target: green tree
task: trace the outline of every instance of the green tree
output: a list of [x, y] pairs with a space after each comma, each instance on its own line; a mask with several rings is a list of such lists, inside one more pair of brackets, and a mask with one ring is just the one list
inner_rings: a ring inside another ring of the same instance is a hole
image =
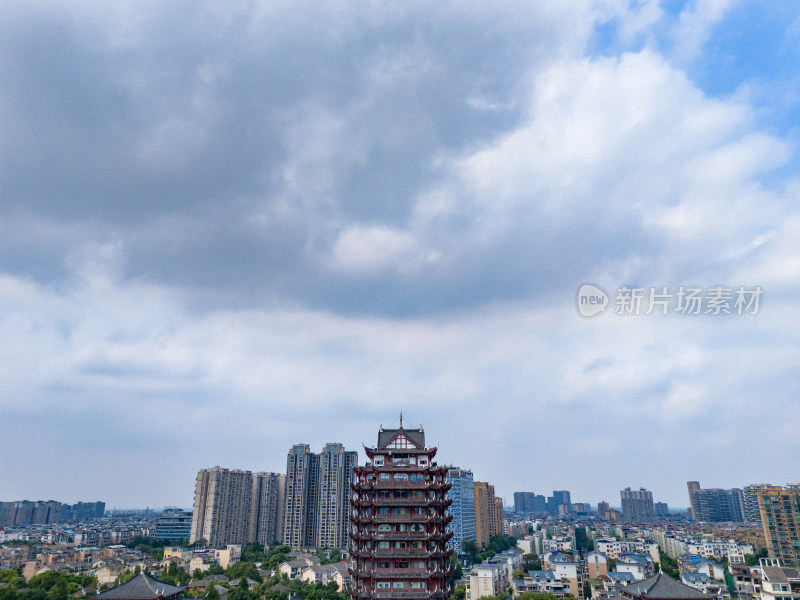
[[541, 561], [537, 555], [533, 553], [523, 555], [523, 572], [527, 572], [531, 570], [541, 570], [542, 566]]
[[452, 597], [452, 600], [465, 600], [466, 596], [466, 584], [456, 584]]
[[475, 542], [471, 540], [463, 540], [461, 552], [466, 555], [469, 561], [473, 564], [478, 561], [476, 559], [479, 550]]
[[212, 582], [209, 587], [205, 596], [206, 600], [220, 600], [220, 595], [216, 588], [216, 584]]
[[680, 578], [679, 568], [677, 562], [668, 555], [666, 554], [661, 554], [661, 567], [663, 572], [668, 575], [676, 579]]
[[260, 583], [262, 578], [255, 564], [251, 562], [238, 562], [229, 566], [225, 573], [231, 580], [245, 577]]

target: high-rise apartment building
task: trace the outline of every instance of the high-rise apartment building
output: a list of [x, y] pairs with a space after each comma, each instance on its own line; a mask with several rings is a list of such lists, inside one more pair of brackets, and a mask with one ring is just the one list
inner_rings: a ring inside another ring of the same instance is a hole
[[492, 536], [503, 535], [503, 520], [502, 499], [495, 497], [494, 485], [484, 482], [474, 481], [474, 490], [475, 525], [476, 545], [480, 548], [486, 548]]
[[316, 496], [315, 517], [315, 546], [322, 548], [346, 548], [350, 542], [348, 536], [350, 507], [349, 502], [350, 486], [354, 479], [354, 469], [358, 463], [358, 456], [356, 452], [346, 452], [342, 444], [329, 442], [318, 456], [319, 465], [317, 474], [318, 488]]
[[761, 517], [758, 499], [758, 491], [768, 490], [773, 484], [762, 483], [746, 485], [743, 489], [744, 508], [745, 520], [748, 523], [761, 523]]
[[515, 512], [525, 514], [533, 512], [533, 507], [535, 495], [533, 492], [514, 492], [514, 502]]
[[800, 490], [789, 489], [778, 486], [772, 486], [764, 490], [758, 490], [757, 495], [763, 529], [771, 558], [777, 558], [785, 565], [800, 566]]
[[532, 492], [515, 492], [514, 494], [515, 512], [526, 514], [547, 512], [547, 506], [545, 497], [542, 495], [537, 495]]
[[251, 510], [248, 541], [257, 541], [263, 545], [270, 545], [283, 540], [283, 518], [285, 487], [286, 476], [282, 474], [266, 472], [258, 472], [253, 475], [253, 483], [251, 499]]
[[318, 467], [319, 463], [316, 455], [310, 451], [309, 444], [295, 444], [288, 453], [285, 491], [284, 512], [283, 543], [295, 548], [315, 546], [315, 536], [316, 530], [315, 513]]
[[608, 502], [602, 501], [598, 503], [598, 516], [602, 519], [603, 519], [607, 518], [605, 513], [609, 510], [610, 506]]
[[693, 520], [698, 520], [695, 514], [694, 493], [700, 489], [700, 485], [698, 481], [687, 481], [687, 488], [690, 504], [690, 510], [691, 516]]
[[452, 485], [446, 496], [453, 501], [447, 511], [453, 518], [448, 528], [454, 535], [448, 543], [448, 547], [457, 552], [461, 552], [463, 542], [467, 540], [476, 541], [475, 520], [475, 509], [474, 480], [472, 471], [455, 467], [450, 467], [445, 480]]
[[47, 501], [34, 501], [22, 500], [24, 501], [0, 502], [0, 525], [14, 526], [32, 524], [48, 524], [60, 522], [65, 520], [62, 514], [62, 506], [69, 506], [64, 505], [60, 502], [51, 500]]
[[307, 444], [294, 444], [287, 457], [287, 467], [284, 508], [283, 542], [295, 548], [310, 547], [346, 548], [348, 543], [349, 487], [353, 479], [358, 460], [357, 452], [346, 451], [340, 443], [328, 443], [320, 454], [312, 453]]
[[731, 489], [711, 488], [700, 488], [693, 493], [693, 517], [695, 521], [712, 522], [744, 522], [745, 518], [743, 497], [742, 490], [735, 488]]
[[492, 523], [493, 527], [493, 531], [490, 536], [491, 537], [498, 535], [504, 535], [504, 515], [503, 502], [502, 498], [496, 496], [494, 500], [494, 518]]
[[630, 488], [626, 488], [620, 492], [622, 518], [626, 521], [634, 523], [641, 522], [649, 522], [655, 520], [655, 512], [652, 492], [642, 488], [637, 491]]
[[190, 543], [205, 540], [208, 545], [213, 547], [231, 544], [246, 544], [249, 540], [253, 480], [251, 471], [231, 470], [217, 467], [202, 470], [197, 474]]
[[547, 511], [552, 514], [567, 514], [572, 512], [571, 496], [569, 490], [554, 490], [552, 496], [547, 498]]
[[376, 448], [365, 448], [368, 458], [366, 466], [355, 468], [354, 496], [352, 500], [353, 579], [349, 592], [353, 600], [445, 600], [451, 593], [447, 582], [450, 574], [448, 559], [452, 552], [446, 545], [453, 534], [446, 529], [452, 517], [445, 513], [452, 501], [445, 496], [451, 485], [445, 481], [448, 469], [433, 462], [437, 449], [425, 447], [424, 429], [403, 429], [401, 417], [400, 429], [380, 429]]

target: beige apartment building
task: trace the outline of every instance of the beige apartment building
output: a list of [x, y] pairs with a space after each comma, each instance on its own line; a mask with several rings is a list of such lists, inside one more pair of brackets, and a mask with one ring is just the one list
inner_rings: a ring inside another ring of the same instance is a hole
[[757, 495], [763, 529], [770, 558], [779, 559], [784, 566], [797, 566], [800, 562], [800, 490], [772, 486], [764, 490], [758, 490]]
[[205, 540], [208, 546], [220, 548], [230, 545], [243, 545], [254, 540], [268, 545], [280, 539], [279, 519], [283, 502], [282, 496], [284, 475], [272, 473], [252, 473], [248, 471], [230, 470], [217, 467], [202, 470], [197, 474], [190, 543]]
[[480, 548], [486, 548], [492, 536], [503, 534], [503, 510], [502, 499], [495, 497], [494, 486], [486, 482], [474, 481], [474, 488], [475, 519], [476, 545]]

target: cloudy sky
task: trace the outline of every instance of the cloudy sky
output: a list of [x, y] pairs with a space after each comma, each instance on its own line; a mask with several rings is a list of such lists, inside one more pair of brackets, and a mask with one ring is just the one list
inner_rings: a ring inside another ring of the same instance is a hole
[[[211, 466], [282, 472], [291, 444], [339, 441], [352, 450], [375, 444], [379, 425], [422, 424], [441, 461], [470, 468], [511, 503], [513, 491], [571, 490], [574, 501], [619, 503], [619, 489], [644, 486], [672, 506], [685, 507], [688, 478], [713, 488], [800, 480], [800, 146], [800, 9], [794, 0], [561, 0], [557, 2], [29, 2], [2, 2], [0, 57], [0, 499], [106, 500], [109, 508], [191, 504], [196, 472]], [[587, 282], [608, 292], [607, 310], [587, 319], [578, 313], [578, 288]], [[700, 289], [700, 315], [680, 310], [680, 289]], [[641, 309], [625, 303], [620, 288], [642, 289]], [[651, 288], [672, 298], [646, 315]], [[715, 315], [712, 289], [732, 294]], [[759, 305], [735, 305], [739, 288]]]

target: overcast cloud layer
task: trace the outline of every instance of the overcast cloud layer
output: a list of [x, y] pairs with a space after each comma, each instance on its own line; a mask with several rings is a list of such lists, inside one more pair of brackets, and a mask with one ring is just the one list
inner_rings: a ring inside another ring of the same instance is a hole
[[[513, 491], [571, 489], [574, 501], [619, 501], [619, 488], [645, 486], [673, 506], [686, 506], [686, 479], [714, 488], [800, 480], [800, 181], [797, 176], [800, 111], [800, 11], [795, 2], [564, 0], [557, 2], [418, 3], [174, 2], [5, 2], [0, 26], [0, 499], [105, 500], [110, 507], [191, 505], [195, 472], [211, 466], [282, 471], [290, 444], [338, 441], [353, 449], [374, 444], [379, 424], [422, 423], [442, 462], [468, 467], [510, 501]], [[615, 291], [621, 287], [763, 288], [757, 315], [613, 315]], [[576, 291], [589, 281], [609, 292], [612, 305], [605, 314], [583, 319], [576, 310]]]

